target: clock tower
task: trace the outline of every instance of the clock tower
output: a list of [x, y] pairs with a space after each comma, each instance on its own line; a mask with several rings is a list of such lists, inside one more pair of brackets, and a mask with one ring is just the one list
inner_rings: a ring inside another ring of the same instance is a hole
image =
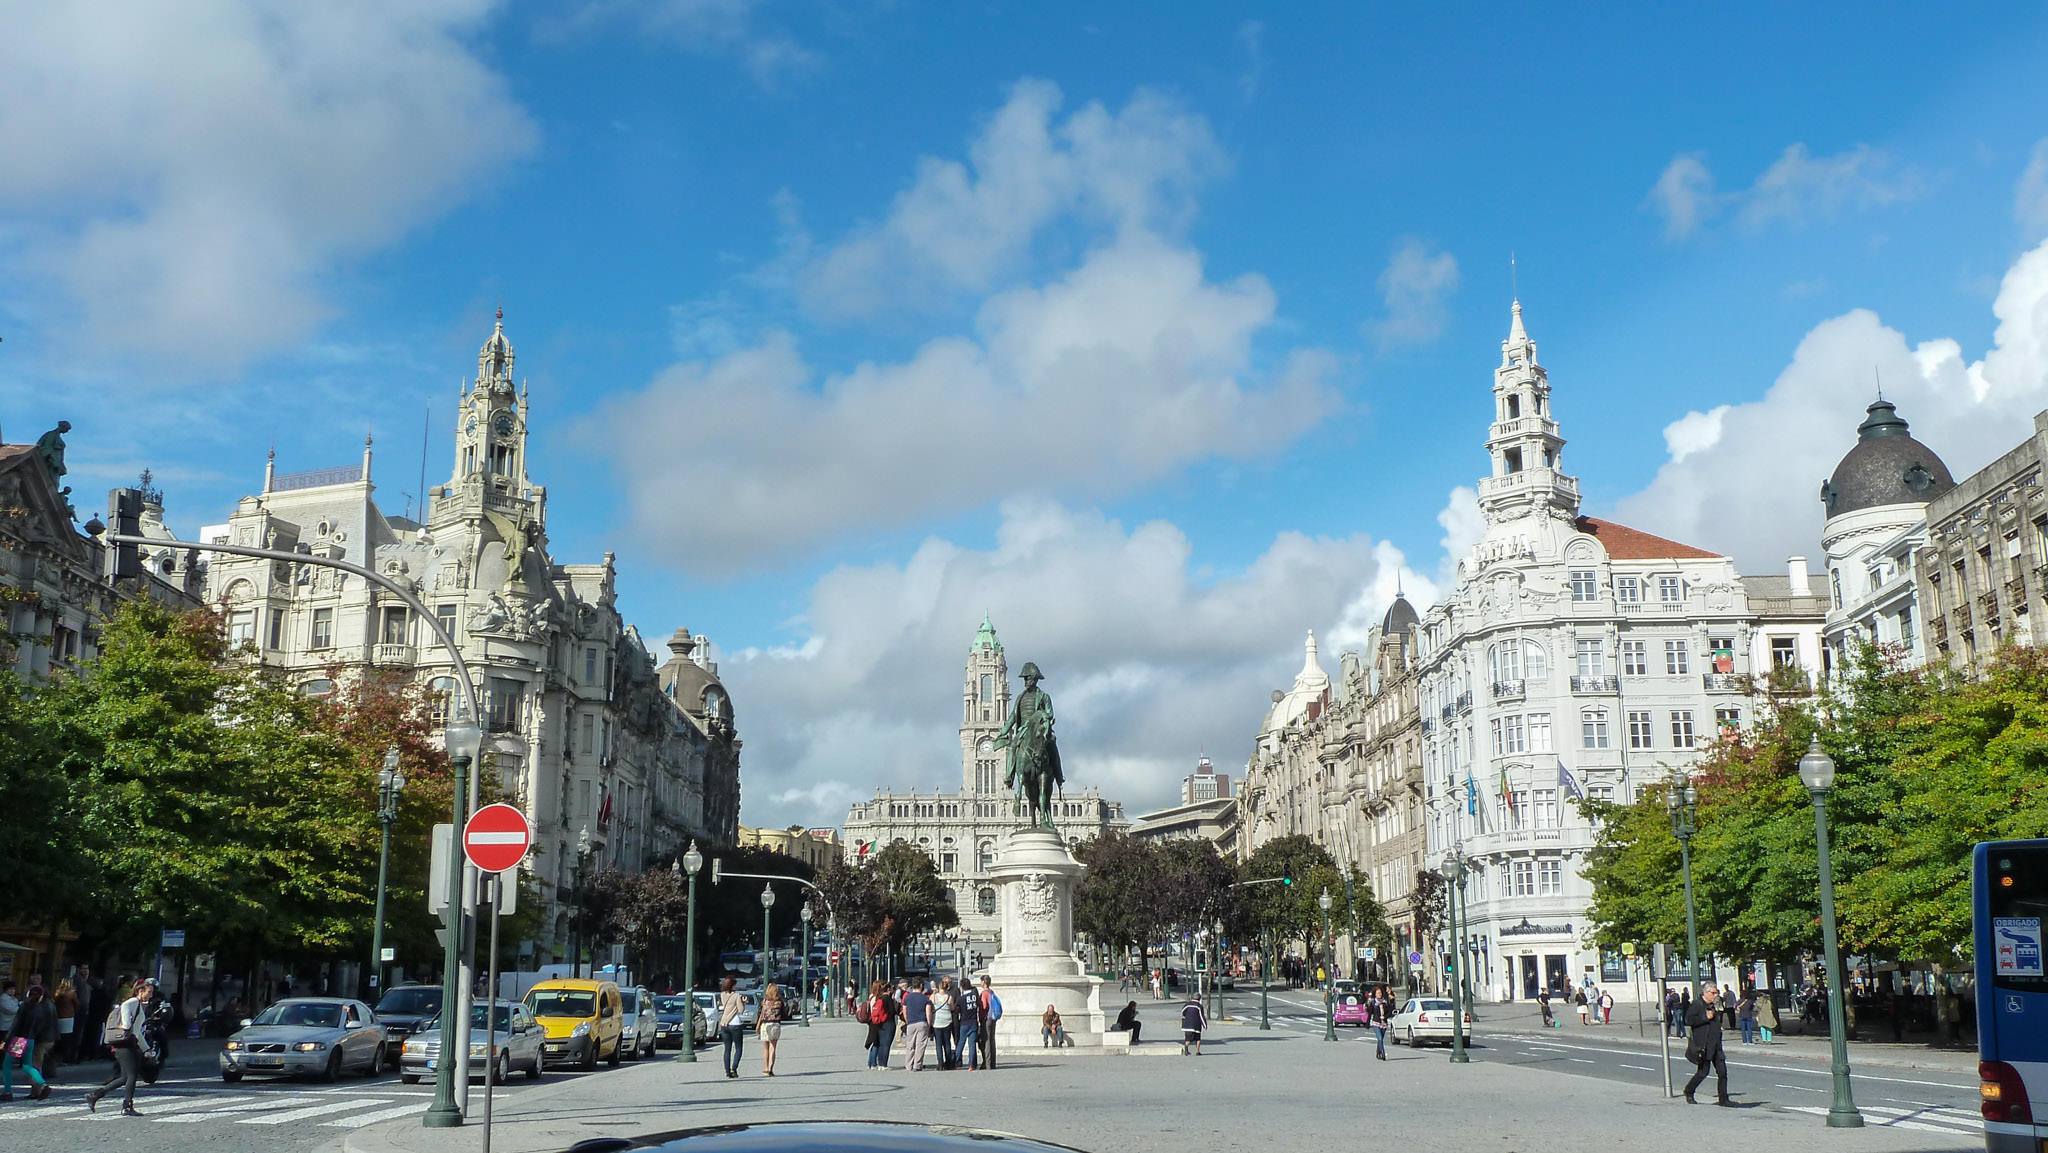
[[963, 792], [972, 795], [1000, 794], [1006, 753], [993, 747], [994, 738], [1006, 719], [1010, 701], [1006, 659], [990, 619], [985, 615], [969, 651], [963, 688], [963, 722], [960, 729], [963, 763]]

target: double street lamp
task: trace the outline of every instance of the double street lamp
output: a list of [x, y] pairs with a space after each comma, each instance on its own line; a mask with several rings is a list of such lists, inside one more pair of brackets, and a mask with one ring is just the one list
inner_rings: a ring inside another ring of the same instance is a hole
[[693, 839], [687, 850], [672, 867], [678, 874], [687, 876], [687, 891], [684, 981], [683, 991], [690, 1010], [689, 1033], [683, 1046], [681, 1061], [692, 1062], [697, 1061], [695, 1021], [701, 1010], [695, 1000], [695, 958], [694, 951], [695, 897], [697, 876], [703, 865], [704, 860]]
[[368, 983], [373, 1004], [382, 990], [383, 940], [391, 827], [397, 815], [398, 799], [406, 781], [399, 766], [399, 750], [394, 747], [386, 751], [383, 765], [378, 774], [379, 801], [378, 816], [381, 827], [381, 839], [375, 916]]
[[1337, 1041], [1334, 1025], [1334, 982], [1326, 978], [1334, 955], [1334, 942], [1330, 916], [1333, 900], [1326, 886], [1316, 901], [1323, 914], [1325, 934], [1324, 969], [1326, 976], [1324, 984], [1325, 1014], [1325, 1041]]
[[772, 946], [770, 934], [771, 929], [770, 914], [776, 898], [771, 884], [765, 884], [760, 899], [763, 915], [762, 972], [764, 982], [772, 978]]
[[1836, 763], [1822, 750], [1817, 734], [1798, 763], [1798, 772], [1809, 793], [1815, 816], [1822, 923], [1829, 1001], [1832, 1089], [1832, 1102], [1826, 1119], [1827, 1127], [1853, 1128], [1863, 1126], [1863, 1119], [1853, 1103], [1846, 1040], [1843, 985], [1833, 898], [1826, 800], [1834, 782]]
[[574, 910], [571, 922], [571, 978], [581, 977], [582, 954], [584, 931], [583, 927], [584, 913], [583, 900], [586, 864], [592, 852], [590, 831], [587, 824], [580, 828], [576, 849], [576, 865], [574, 899]]
[[[1449, 861], [1452, 869], [1448, 894], [1448, 908], [1451, 942], [1453, 1042], [1449, 1060], [1454, 1063], [1469, 1063], [1464, 1025], [1469, 999], [1469, 992], [1465, 976], [1465, 960], [1463, 956], [1463, 939], [1466, 922], [1460, 917], [1464, 881], [1468, 863], [1460, 841], [1454, 845]], [[1469, 908], [1464, 913], [1469, 917]]]
[[1672, 831], [1681, 846], [1681, 851], [1692, 998], [1696, 1004], [1700, 999], [1701, 991], [1695, 907], [1689, 848], [1690, 841], [1695, 832], [1696, 792], [1688, 777], [1680, 776], [1673, 779], [1667, 801]]

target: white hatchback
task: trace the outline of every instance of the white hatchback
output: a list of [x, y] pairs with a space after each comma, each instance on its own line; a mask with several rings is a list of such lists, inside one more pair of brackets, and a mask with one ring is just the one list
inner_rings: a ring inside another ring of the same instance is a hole
[[[1410, 998], [1390, 1021], [1390, 1030], [1396, 1043], [1406, 1042], [1412, 1047], [1423, 1041], [1440, 1041], [1447, 1045], [1454, 1043], [1454, 1003], [1448, 998]], [[1471, 1016], [1468, 1010], [1464, 1015], [1464, 1030], [1467, 1040], [1471, 1038]]]

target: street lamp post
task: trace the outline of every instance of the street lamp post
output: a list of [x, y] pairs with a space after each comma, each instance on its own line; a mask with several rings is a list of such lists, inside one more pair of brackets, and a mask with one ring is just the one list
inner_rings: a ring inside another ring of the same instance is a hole
[[1823, 934], [1829, 996], [1832, 1090], [1832, 1101], [1826, 1120], [1827, 1127], [1851, 1128], [1863, 1126], [1863, 1119], [1852, 1100], [1844, 1016], [1842, 975], [1835, 919], [1826, 806], [1826, 798], [1834, 783], [1836, 764], [1822, 749], [1816, 735], [1797, 765], [1802, 780], [1809, 792], [1815, 816]]
[[1261, 985], [1261, 1012], [1259, 1029], [1266, 1031], [1271, 1030], [1269, 1006], [1270, 973], [1272, 966], [1271, 930], [1268, 928], [1261, 931], [1260, 969]]
[[571, 928], [571, 978], [580, 978], [583, 940], [583, 898], [586, 863], [592, 851], [590, 832], [587, 824], [581, 827], [576, 847], [576, 867]]
[[[1327, 975], [1334, 958], [1334, 942], [1330, 916], [1333, 900], [1326, 886], [1316, 901], [1323, 914], [1325, 937], [1324, 967]], [[1324, 983], [1325, 1015], [1325, 1041], [1337, 1041], [1334, 1025], [1334, 1008], [1333, 983], [1326, 979]]]
[[[480, 749], [482, 734], [472, 715], [468, 722], [448, 727], [445, 741], [453, 772], [453, 815], [448, 874], [447, 915], [443, 962], [443, 990], [441, 1018], [441, 1054], [458, 1052], [467, 1044], [458, 1027], [466, 1022], [465, 990], [461, 976], [463, 924], [463, 872], [454, 841], [462, 827], [472, 760]], [[455, 1072], [464, 1062], [442, 1060], [437, 1065], [435, 1099], [423, 1118], [425, 1127], [454, 1127], [463, 1124], [463, 1112], [456, 1099]]]
[[1211, 1006], [1209, 1012], [1212, 1017], [1220, 1013], [1221, 1006], [1220, 989], [1220, 978], [1223, 972], [1224, 930], [1223, 922], [1219, 919], [1212, 924], [1213, 931], [1210, 961]]
[[1451, 924], [1452, 956], [1453, 1045], [1449, 1060], [1454, 1063], [1469, 1063], [1464, 1025], [1464, 1020], [1469, 1002], [1462, 940], [1469, 909], [1463, 908], [1463, 883], [1467, 870], [1467, 860], [1461, 842], [1454, 844], [1450, 859], [1452, 875], [1449, 891], [1449, 912]]
[[772, 963], [771, 922], [770, 923], [771, 909], [775, 902], [775, 895], [771, 884], [765, 884], [760, 900], [763, 910], [763, 927], [762, 972], [764, 983], [772, 977], [771, 967]]
[[695, 1018], [700, 1011], [695, 1000], [695, 957], [694, 953], [695, 897], [697, 876], [703, 865], [703, 858], [693, 839], [686, 853], [681, 857], [679, 867], [687, 876], [688, 895], [687, 900], [685, 947], [685, 972], [684, 993], [690, 1004], [691, 1011], [690, 1032], [683, 1049], [681, 1059], [687, 1062], [697, 1061], [696, 1047]]
[[1695, 1003], [1701, 999], [1701, 984], [1698, 971], [1699, 955], [1689, 845], [1695, 830], [1696, 795], [1688, 778], [1680, 777], [1673, 781], [1671, 791], [1667, 798], [1673, 834], [1680, 843], [1682, 863], [1692, 997]]
[[398, 797], [404, 786], [404, 776], [399, 767], [399, 751], [394, 747], [386, 751], [383, 765], [378, 774], [379, 800], [378, 816], [381, 827], [381, 837], [376, 905], [368, 984], [373, 1005], [382, 991], [382, 945], [387, 889], [388, 857], [392, 824], [397, 814]]
[[805, 901], [800, 910], [799, 916], [802, 928], [799, 986], [800, 1027], [808, 1027], [810, 1014], [809, 1009], [808, 955], [810, 950], [810, 927], [813, 913], [810, 903]]

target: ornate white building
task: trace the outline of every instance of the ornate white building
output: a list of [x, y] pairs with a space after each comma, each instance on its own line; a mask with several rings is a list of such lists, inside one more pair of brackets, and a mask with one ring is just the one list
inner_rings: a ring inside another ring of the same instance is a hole
[[1473, 862], [1463, 889], [1467, 934], [1463, 942], [1482, 997], [1518, 999], [1592, 979], [1623, 1000], [1634, 995], [1621, 957], [1588, 948], [1585, 912], [1591, 893], [1581, 871], [1596, 832], [1572, 801], [1579, 794], [1625, 803], [1637, 789], [1687, 769], [1722, 732], [1749, 723], [1752, 678], [1776, 673], [1788, 692], [1820, 666], [1818, 636], [1825, 600], [1807, 588], [1803, 561], [1789, 574], [1743, 579], [1727, 557], [1580, 514], [1579, 482], [1563, 470], [1564, 439], [1551, 407], [1551, 388], [1517, 304], [1493, 383], [1494, 414], [1486, 444], [1492, 468], [1477, 486], [1485, 534], [1458, 566], [1455, 588], [1422, 618], [1418, 663], [1429, 864], [1448, 873], [1448, 855], [1459, 849]]
[[[1006, 718], [1011, 697], [1006, 658], [991, 621], [985, 617], [970, 647], [963, 679], [960, 736], [962, 774], [960, 791], [927, 793], [878, 791], [871, 800], [852, 804], [844, 827], [847, 861], [854, 864], [894, 842], [912, 843], [932, 858], [960, 917], [962, 933], [972, 942], [996, 942], [1000, 927], [996, 882], [989, 877], [1004, 836], [1020, 823], [1011, 792], [1003, 784], [1007, 754], [993, 743]], [[1064, 789], [1055, 802], [1054, 824], [1070, 844], [1130, 828], [1121, 804], [1104, 800], [1095, 788]]]
[[[539, 835], [526, 868], [541, 884], [546, 913], [539, 950], [559, 956], [569, 941], [567, 915], [581, 834], [588, 830], [592, 865], [609, 862], [634, 871], [673, 855], [692, 837], [711, 845], [732, 845], [737, 832], [739, 749], [730, 702], [702, 636], [678, 630], [660, 667], [638, 633], [617, 611], [613, 554], [596, 564], [560, 564], [548, 552], [546, 491], [527, 474], [528, 398], [513, 385], [514, 354], [500, 317], [458, 406], [453, 476], [430, 492], [424, 524], [382, 513], [373, 498], [371, 445], [366, 438], [361, 466], [279, 476], [268, 462], [261, 493], [244, 497], [227, 523], [202, 530], [204, 539], [349, 560], [403, 581], [455, 638], [483, 700], [486, 763], [495, 769], [497, 788], [531, 817]], [[279, 670], [309, 694], [332, 693], [338, 679], [381, 671], [451, 696], [456, 686], [452, 659], [429, 628], [383, 590], [334, 569], [222, 556], [207, 571], [208, 592], [247, 658]]]
[[1858, 640], [1894, 647], [1915, 665], [1926, 660], [1926, 648], [1921, 642], [1914, 559], [1927, 538], [1928, 503], [1956, 486], [1941, 458], [1914, 438], [1893, 405], [1879, 397], [1858, 426], [1858, 440], [1820, 489], [1825, 513], [1822, 541], [1830, 607], [1823, 628], [1825, 673], [1838, 675]]

